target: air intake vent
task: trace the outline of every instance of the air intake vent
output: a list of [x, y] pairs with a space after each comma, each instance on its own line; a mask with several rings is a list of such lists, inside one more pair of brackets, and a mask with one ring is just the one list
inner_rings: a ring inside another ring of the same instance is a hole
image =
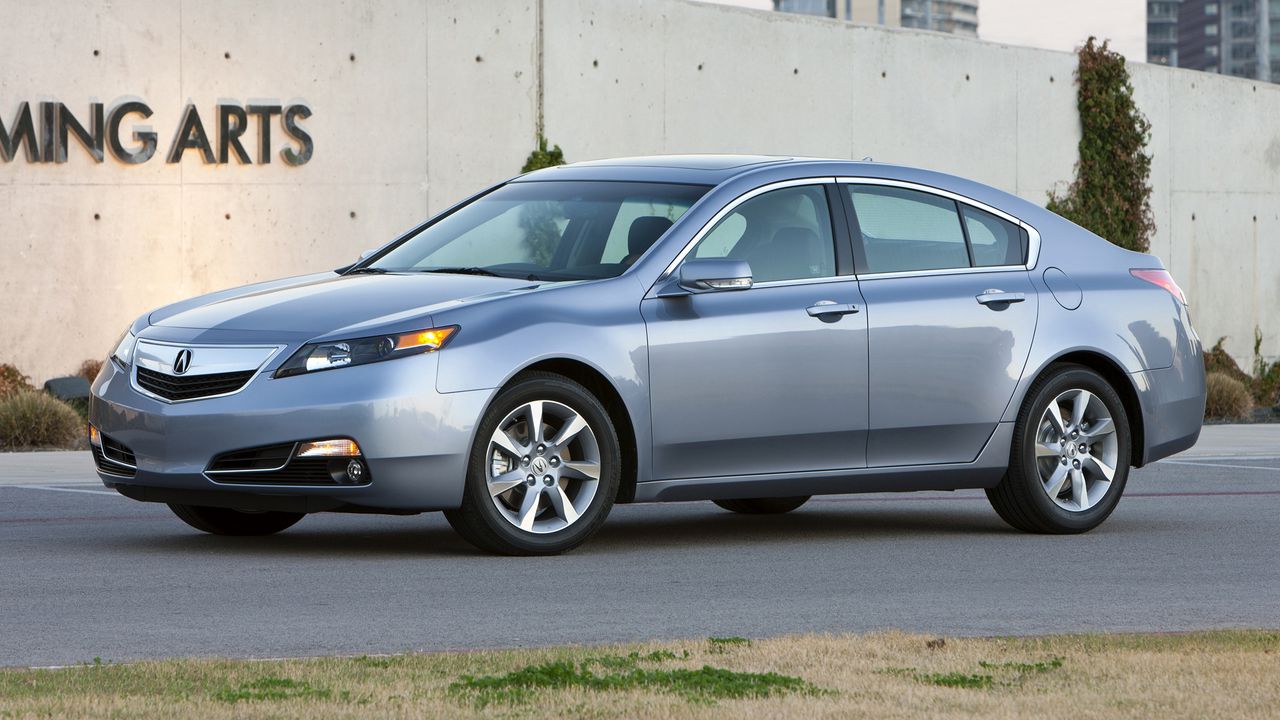
[[139, 366], [137, 370], [137, 382], [138, 386], [155, 395], [171, 401], [183, 401], [228, 394], [238, 391], [252, 378], [256, 370], [227, 373], [181, 376], [171, 375], [146, 369]]

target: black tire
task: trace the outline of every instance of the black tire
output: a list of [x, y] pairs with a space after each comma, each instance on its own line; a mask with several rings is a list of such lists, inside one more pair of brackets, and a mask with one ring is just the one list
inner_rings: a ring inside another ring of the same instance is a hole
[[811, 496], [798, 496], [794, 497], [714, 500], [715, 504], [723, 509], [742, 514], [782, 514], [795, 510], [807, 502]]
[[278, 533], [292, 526], [304, 517], [304, 513], [276, 512], [245, 512], [227, 508], [174, 504], [168, 504], [170, 508], [176, 516], [195, 529], [211, 534], [229, 536], [260, 536]]
[[[522, 375], [496, 397], [479, 424], [470, 456], [461, 507], [443, 513], [451, 526], [466, 540], [482, 550], [505, 555], [524, 556], [560, 554], [577, 547], [594, 535], [607, 517], [616, 499], [621, 477], [621, 451], [614, 424], [603, 404], [584, 386], [566, 377], [551, 373], [534, 371]], [[488, 471], [490, 439], [500, 423], [512, 412], [536, 400], [550, 401], [567, 406], [583, 418], [594, 435], [599, 452], [600, 472], [594, 496], [575, 521], [562, 529], [542, 534], [526, 531], [512, 524], [498, 509], [488, 491]]]
[[[1072, 364], [1062, 364], [1051, 368], [1030, 387], [1016, 421], [1008, 471], [998, 486], [985, 490], [991, 504], [1002, 519], [1014, 528], [1028, 532], [1047, 534], [1070, 534], [1086, 532], [1098, 526], [1113, 512], [1124, 490], [1131, 461], [1131, 431], [1123, 402], [1116, 391], [1101, 375], [1085, 367]], [[1110, 486], [1103, 497], [1087, 509], [1077, 511], [1061, 508], [1046, 491], [1035, 454], [1037, 435], [1046, 408], [1057, 396], [1074, 389], [1087, 390], [1103, 403], [1112, 420], [1116, 437], [1117, 460]]]

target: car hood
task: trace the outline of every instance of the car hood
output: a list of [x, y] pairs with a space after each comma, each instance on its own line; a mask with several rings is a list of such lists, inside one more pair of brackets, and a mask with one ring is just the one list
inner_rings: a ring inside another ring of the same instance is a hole
[[372, 333], [400, 322], [419, 321], [433, 311], [454, 305], [531, 291], [540, 286], [527, 280], [474, 276], [439, 274], [340, 275], [326, 273], [254, 285], [195, 298], [160, 309], [150, 314], [150, 324], [163, 328], [286, 333], [290, 335], [320, 336], [341, 331], [369, 329]]

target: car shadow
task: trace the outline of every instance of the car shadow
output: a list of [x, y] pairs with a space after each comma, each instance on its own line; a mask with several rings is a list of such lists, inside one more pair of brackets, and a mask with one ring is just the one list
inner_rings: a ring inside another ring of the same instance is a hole
[[[595, 536], [572, 555], [612, 554], [651, 548], [704, 548], [794, 544], [808, 541], [905, 539], [1019, 535], [986, 508], [893, 508], [834, 503], [817, 503], [784, 515], [744, 515], [727, 512], [709, 503], [623, 506], [617, 509]], [[458, 537], [436, 513], [406, 518], [381, 519], [373, 527], [367, 522], [356, 524], [356, 517], [335, 514], [308, 518], [287, 531], [269, 537], [222, 537], [206, 535], [184, 527], [175, 517], [172, 530], [160, 530], [148, 522], [148, 532], [121, 532], [84, 540], [99, 548], [146, 553], [215, 553], [251, 557], [326, 557], [336, 559], [487, 556]], [[349, 529], [342, 526], [353, 520]]]

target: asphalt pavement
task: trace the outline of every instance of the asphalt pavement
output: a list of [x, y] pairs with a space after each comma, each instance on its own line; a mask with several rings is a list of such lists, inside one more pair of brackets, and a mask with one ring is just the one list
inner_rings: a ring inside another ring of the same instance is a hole
[[707, 503], [618, 506], [598, 536], [574, 553], [552, 558], [500, 558], [479, 553], [456, 537], [438, 513], [411, 517], [318, 514], [271, 538], [221, 538], [200, 534], [178, 521], [164, 506], [128, 500], [98, 485], [87, 453], [0, 454], [0, 666], [40, 666], [178, 656], [272, 657], [384, 653], [693, 637], [898, 629], [939, 634], [982, 635], [1109, 631], [1171, 631], [1231, 627], [1280, 627], [1280, 426], [1209, 427], [1197, 449], [1132, 473], [1125, 497], [1107, 523], [1087, 535], [1050, 537], [1022, 534], [1003, 526], [980, 491], [820, 497], [788, 516], [736, 516]]

